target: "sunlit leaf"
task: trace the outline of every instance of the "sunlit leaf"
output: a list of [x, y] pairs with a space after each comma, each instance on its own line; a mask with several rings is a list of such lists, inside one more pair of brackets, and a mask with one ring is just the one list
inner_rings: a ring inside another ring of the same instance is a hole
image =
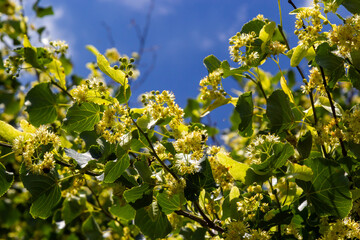
[[100, 122], [100, 107], [93, 103], [89, 103], [85, 102], [81, 104], [75, 104], [70, 108], [68, 110], [64, 124], [63, 126], [66, 131], [70, 132], [74, 131], [78, 132], [89, 131], [93, 130], [96, 123]]
[[100, 54], [97, 54], [97, 63], [101, 71], [103, 72], [112, 79], [117, 82], [124, 86], [127, 84], [127, 80], [126, 76], [124, 72], [118, 69], [114, 69], [114, 68], [110, 66], [110, 64], [104, 56]]
[[242, 181], [244, 184], [247, 170], [249, 169], [249, 165], [247, 164], [238, 162], [229, 157], [225, 154], [221, 152], [220, 152], [216, 155], [218, 160], [218, 161], [227, 168], [229, 172], [235, 180]]

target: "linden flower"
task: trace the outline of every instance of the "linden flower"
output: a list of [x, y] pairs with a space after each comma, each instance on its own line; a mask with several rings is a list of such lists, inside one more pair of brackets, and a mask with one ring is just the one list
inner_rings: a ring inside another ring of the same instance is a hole
[[196, 130], [183, 134], [183, 136], [175, 141], [173, 145], [177, 152], [181, 152], [187, 154], [191, 154], [193, 159], [200, 160], [203, 156], [204, 144], [203, 144], [206, 140], [207, 139], [207, 135], [206, 130], [204, 130], [196, 129]]
[[226, 92], [224, 91], [222, 86], [221, 83], [223, 73], [222, 69], [217, 69], [209, 74], [209, 75], [201, 80], [199, 84], [201, 86], [200, 93], [200, 97], [201, 99], [206, 101], [207, 100], [211, 101], [211, 100], [226, 96]]
[[57, 41], [52, 41], [48, 44], [54, 48], [49, 51], [52, 52], [64, 54], [67, 52], [68, 48], [68, 44], [65, 43], [67, 42], [60, 40], [55, 40]]
[[269, 45], [269, 53], [272, 55], [278, 55], [284, 53], [287, 49], [285, 45], [280, 43], [281, 42], [275, 41], [271, 41]]
[[109, 48], [111, 49], [107, 49], [105, 53], [106, 58], [109, 60], [110, 64], [118, 62], [121, 56], [117, 49], [115, 48]]
[[296, 13], [296, 17], [295, 28], [298, 29], [294, 32], [297, 36], [298, 34], [299, 41], [299, 45], [302, 45], [310, 47], [320, 36], [320, 33], [322, 29], [321, 18], [320, 6], [315, 2], [312, 7], [306, 7], [299, 9], [300, 10]]
[[330, 44], [333, 45], [337, 46], [338, 52], [338, 53], [344, 57], [350, 57], [350, 52], [354, 50], [358, 50], [359, 49], [360, 39], [360, 15], [356, 14], [352, 17], [347, 19], [344, 25], [333, 25], [333, 28], [328, 35]]
[[52, 143], [54, 149], [56, 149], [60, 146], [61, 142], [59, 137], [47, 130], [47, 126], [41, 126], [33, 133], [28, 133], [25, 138], [23, 134], [14, 139], [13, 144], [13, 149], [16, 156], [22, 156], [25, 166], [32, 172], [37, 174], [46, 173], [53, 169], [55, 165], [55, 161], [51, 152], [45, 152], [43, 155], [40, 150], [41, 146], [45, 146]]
[[193, 173], [198, 172], [201, 170], [201, 162], [205, 159], [198, 160], [192, 159], [192, 155], [191, 154], [177, 153], [174, 158], [175, 160], [175, 166], [179, 171], [182, 174], [189, 174]]
[[160, 93], [159, 91], [153, 92], [143, 94], [141, 100], [145, 107], [145, 114], [149, 114], [154, 121], [165, 118], [171, 118], [169, 126], [174, 129], [183, 122], [183, 117], [184, 113], [183, 109], [178, 106], [175, 102], [175, 98], [174, 94], [168, 91], [164, 91]]
[[[236, 35], [230, 38], [230, 42], [229, 50], [231, 57], [234, 62], [238, 62], [240, 64], [247, 65], [251, 65], [255, 60], [259, 58], [259, 53], [257, 52], [251, 52], [252, 44], [256, 39], [256, 34], [255, 32], [247, 33], [239, 33], [239, 31]], [[246, 47], [247, 49], [245, 53], [240, 50], [242, 47]]]

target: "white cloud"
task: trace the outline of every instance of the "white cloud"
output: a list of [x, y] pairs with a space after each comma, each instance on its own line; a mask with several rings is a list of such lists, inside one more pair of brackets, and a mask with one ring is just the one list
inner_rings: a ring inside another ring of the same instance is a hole
[[[25, 1], [25, 5], [24, 8], [27, 14], [31, 14], [29, 17], [29, 22], [33, 23], [36, 28], [45, 27], [45, 30], [42, 35], [42, 45], [47, 45], [50, 41], [57, 40], [64, 40], [69, 46], [69, 54], [74, 57], [74, 47], [76, 42], [76, 38], [73, 32], [66, 29], [64, 22], [64, 18], [66, 18], [67, 22], [71, 22], [70, 16], [64, 14], [67, 12], [64, 6], [60, 5], [56, 6], [53, 6], [54, 11], [54, 15], [46, 16], [42, 18], [36, 18], [32, 10], [32, 4], [29, 3], [29, 1]], [[35, 43], [35, 46], [38, 38], [37, 33], [33, 32], [29, 34], [32, 39], [32, 43]]]

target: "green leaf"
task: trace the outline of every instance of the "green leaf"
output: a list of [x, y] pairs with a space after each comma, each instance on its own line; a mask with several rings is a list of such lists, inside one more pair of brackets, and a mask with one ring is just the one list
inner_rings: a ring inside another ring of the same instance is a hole
[[270, 121], [271, 125], [271, 130], [274, 131], [280, 131], [285, 130], [290, 128], [294, 122], [294, 116], [292, 112], [288, 96], [281, 90], [277, 90], [272, 93], [268, 99], [267, 104], [266, 114]]
[[81, 193], [79, 197], [75, 196], [74, 196], [70, 198], [66, 198], [63, 203], [63, 206], [61, 211], [63, 219], [64, 219], [66, 224], [67, 224], [71, 223], [74, 219], [81, 215], [81, 214], [86, 208], [86, 200], [85, 195], [81, 195]]
[[315, 60], [317, 64], [323, 68], [324, 68], [325, 74], [325, 75], [329, 77], [328, 87], [331, 89], [335, 86], [336, 82], [345, 75], [344, 62], [344, 60], [340, 57], [339, 57], [332, 53], [332, 49], [329, 45], [329, 44], [325, 42], [317, 47]]
[[208, 192], [210, 192], [215, 189], [216, 185], [215, 181], [213, 177], [211, 168], [210, 164], [207, 159], [201, 161], [201, 170], [198, 172], [191, 174], [186, 174], [184, 177], [186, 181], [186, 186], [184, 190], [184, 192], [186, 199], [192, 201], [197, 200], [202, 189], [204, 189]]
[[124, 104], [128, 102], [131, 96], [131, 89], [129, 85], [125, 85], [127, 86], [125, 87], [122, 85], [121, 85], [118, 90], [116, 94], [116, 99], [118, 100], [120, 104]]
[[120, 158], [118, 158], [115, 162], [113, 161], [109, 161], [105, 166], [105, 173], [104, 180], [102, 180], [106, 183], [112, 183], [121, 176], [124, 171], [130, 166], [130, 159], [128, 155], [129, 154], [125, 154]]
[[344, 0], [342, 3], [343, 6], [350, 12], [354, 14], [359, 14], [360, 12], [360, 2], [357, 0]]
[[81, 228], [83, 233], [86, 237], [89, 240], [98, 240], [103, 239], [102, 233], [100, 228], [98, 224], [92, 214], [83, 222], [83, 223]]
[[118, 69], [114, 69], [114, 68], [110, 66], [110, 64], [104, 56], [100, 54], [97, 54], [97, 62], [98, 66], [103, 73], [104, 71], [104, 73], [115, 81], [119, 83], [124, 86], [127, 85], [127, 80], [126, 76], [124, 72]]
[[214, 55], [210, 55], [206, 57], [203, 61], [203, 62], [207, 69], [209, 73], [213, 72], [214, 71], [219, 68], [220, 68], [221, 62], [221, 61], [217, 59]]
[[245, 183], [245, 179], [247, 170], [249, 169], [249, 165], [248, 165], [244, 163], [238, 162], [229, 157], [225, 154], [221, 152], [216, 155], [216, 156], [219, 162], [227, 168], [228, 168], [229, 173], [231, 174], [234, 179], [242, 182]]
[[243, 25], [243, 26], [240, 33], [248, 33], [255, 32], [256, 36], [259, 36], [259, 34], [265, 24], [263, 21], [259, 20], [255, 19], [257, 20], [252, 20]]
[[29, 120], [31, 124], [37, 127], [43, 124], [51, 123], [55, 121], [57, 117], [56, 104], [56, 98], [50, 89], [50, 83], [40, 83], [31, 89], [28, 93], [25, 99], [29, 104], [26, 109], [29, 114]]
[[180, 194], [170, 195], [166, 192], [164, 191], [162, 192], [157, 194], [157, 198], [156, 196], [159, 206], [160, 204], [161, 209], [165, 214], [169, 214], [177, 210], [180, 210], [181, 208], [181, 201]]
[[235, 110], [239, 113], [241, 121], [238, 127], [239, 132], [240, 130], [240, 135], [244, 137], [250, 137], [253, 133], [252, 124], [253, 108], [252, 95], [252, 91], [244, 93], [243, 94], [239, 96], [236, 106]]
[[[320, 96], [315, 103], [315, 107], [321, 107], [328, 111], [330, 113], [332, 113], [332, 110], [329, 99], [327, 97], [321, 96]], [[332, 102], [334, 103], [335, 111], [336, 115], [338, 116], [342, 116], [344, 112], [344, 111], [340, 105], [336, 102]]]
[[[21, 170], [21, 174], [20, 176], [25, 188], [30, 192], [34, 200], [30, 208], [30, 214], [35, 218], [40, 217], [38, 218], [44, 219], [48, 218], [52, 214], [52, 210], [57, 204], [61, 198], [61, 191], [56, 180], [52, 177], [47, 176], [43, 175], [37, 175]], [[22, 168], [26, 168], [23, 165]]]
[[309, 181], [312, 179], [313, 173], [312, 169], [307, 166], [294, 163], [289, 163], [287, 174], [288, 177], [293, 177], [293, 178], [305, 181]]
[[259, 34], [259, 37], [263, 42], [261, 46], [261, 50], [264, 51], [267, 43], [271, 40], [274, 33], [276, 27], [276, 23], [272, 21], [270, 21], [270, 22], [265, 25], [264, 25]]
[[100, 108], [97, 104], [84, 102], [85, 103], [79, 104], [75, 104], [70, 108], [69, 108], [67, 113], [66, 118], [64, 121], [64, 128], [67, 132], [71, 132], [73, 131], [77, 132], [90, 131], [94, 129], [95, 124], [97, 124], [100, 120]]
[[203, 111], [201, 115], [201, 117], [203, 117], [205, 116], [215, 109], [221, 106], [225, 105], [229, 103], [231, 103], [231, 98], [224, 98], [226, 97], [222, 98], [222, 97], [220, 98], [216, 98], [214, 102], [212, 103], [204, 110]]
[[110, 213], [122, 220], [127, 221], [133, 220], [135, 218], [136, 210], [128, 204], [126, 204], [122, 206], [119, 204], [115, 204], [109, 208]]
[[124, 193], [124, 197], [127, 202], [134, 202], [142, 197], [145, 192], [150, 189], [148, 184], [144, 184], [144, 185], [134, 187], [130, 189], [125, 191]]
[[165, 214], [154, 206], [153, 205], [157, 205], [155, 201], [151, 207], [143, 208], [140, 209], [136, 211], [135, 223], [140, 229], [142, 233], [151, 239], [162, 238], [164, 238], [171, 232], [172, 228], [170, 223], [167, 218]]
[[54, 76], [59, 82], [61, 87], [66, 90], [66, 81], [64, 69], [60, 60], [54, 59], [48, 64], [47, 65], [48, 69], [50, 73], [50, 74], [54, 75]]
[[313, 207], [316, 213], [322, 216], [334, 216], [340, 218], [346, 217], [349, 213], [352, 207], [352, 199], [350, 189], [349, 179], [344, 174], [344, 170], [336, 163], [329, 159], [320, 158], [320, 157], [318, 158], [313, 158], [305, 160], [305, 164], [313, 170], [313, 176], [310, 183], [299, 180], [296, 181], [303, 190], [308, 201]]
[[145, 160], [135, 162], [134, 166], [141, 177], [145, 183], [152, 184], [154, 183], [154, 179], [152, 178], [152, 174], [153, 174], [147, 161]]
[[308, 47], [303, 45], [299, 45], [296, 47], [295, 48], [291, 57], [290, 64], [293, 67], [295, 67], [299, 65], [302, 59], [306, 56], [308, 49]]
[[43, 8], [45, 7], [40, 7], [38, 6], [40, 2], [40, 0], [37, 0], [33, 5], [32, 9], [36, 12], [36, 16], [40, 18], [41, 18], [48, 15], [53, 15], [54, 13], [51, 6], [47, 7]]
[[312, 136], [310, 131], [308, 131], [305, 135], [301, 136], [297, 144], [297, 149], [303, 159], [308, 158], [308, 155], [309, 157], [312, 146]]
[[354, 87], [359, 90], [360, 90], [360, 72], [352, 66], [351, 65], [348, 71], [348, 76], [353, 86]]
[[0, 197], [6, 193], [7, 191], [11, 186], [14, 180], [14, 174], [6, 171], [6, 168], [0, 162]]

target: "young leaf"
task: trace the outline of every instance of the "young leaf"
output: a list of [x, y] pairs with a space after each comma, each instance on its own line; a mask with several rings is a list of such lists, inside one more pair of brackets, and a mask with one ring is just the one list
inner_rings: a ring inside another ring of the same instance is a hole
[[346, 217], [349, 213], [352, 207], [352, 199], [350, 189], [349, 179], [344, 174], [344, 170], [336, 163], [329, 159], [319, 158], [313, 158], [305, 160], [305, 164], [313, 170], [313, 176], [310, 183], [299, 180], [296, 181], [301, 188], [303, 189], [308, 202], [312, 204], [317, 214], [321, 216], [334, 216], [340, 218]]
[[6, 168], [0, 162], [0, 197], [7, 192], [7, 191], [11, 186], [14, 180], [14, 174], [7, 171], [6, 172]]
[[71, 107], [68, 110], [64, 124], [63, 126], [66, 131], [70, 132], [74, 131], [77, 132], [90, 131], [94, 129], [95, 124], [99, 122], [100, 120], [100, 108], [97, 104], [84, 102], [85, 103], [79, 104], [75, 104]]
[[57, 60], [58, 59], [54, 59], [48, 64], [47, 65], [48, 69], [50, 73], [54, 75], [55, 77], [59, 82], [61, 87], [66, 90], [66, 80], [63, 66], [62, 65], [61, 61]]
[[245, 183], [246, 173], [250, 166], [244, 163], [238, 162], [234, 160], [226, 155], [220, 152], [216, 155], [218, 160], [218, 161], [227, 168], [228, 168], [229, 172], [235, 180], [241, 181], [241, 182]]
[[100, 54], [97, 54], [97, 63], [101, 71], [103, 72], [115, 81], [119, 83], [124, 86], [127, 84], [127, 80], [126, 76], [124, 72], [118, 69], [114, 69], [114, 68], [110, 66], [110, 64], [104, 56]]
[[301, 165], [294, 163], [289, 163], [287, 174], [289, 177], [293, 177], [293, 178], [305, 181], [309, 181], [311, 180], [313, 175], [313, 171], [309, 167], [305, 165]]
[[271, 40], [274, 33], [276, 27], [276, 23], [272, 21], [270, 21], [270, 22], [265, 25], [264, 25], [259, 34], [259, 37], [263, 42], [261, 46], [261, 50], [264, 51], [267, 43]]
[[55, 121], [57, 117], [56, 105], [57, 105], [55, 96], [50, 89], [50, 83], [40, 83], [31, 89], [28, 93], [25, 99], [29, 104], [26, 109], [29, 114], [29, 120], [31, 124], [37, 127], [43, 124], [51, 123]]
[[292, 93], [287, 84], [287, 82], [284, 76], [281, 76], [280, 79], [280, 84], [282, 88], [282, 89], [287, 96], [289, 97], [290, 101], [291, 102], [295, 104], [294, 98]]
[[309, 48], [303, 45], [298, 45], [294, 50], [290, 61], [290, 65], [293, 67], [295, 67], [299, 65], [302, 59], [306, 56], [308, 49]]
[[14, 127], [7, 123], [1, 120], [0, 121], [0, 137], [6, 140], [7, 141], [11, 142], [17, 137], [24, 134], [24, 133], [14, 128]]

